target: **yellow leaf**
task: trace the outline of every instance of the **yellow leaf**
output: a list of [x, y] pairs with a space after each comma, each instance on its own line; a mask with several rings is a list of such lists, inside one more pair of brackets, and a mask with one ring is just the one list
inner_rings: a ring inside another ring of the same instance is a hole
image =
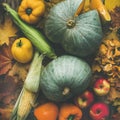
[[17, 29], [13, 24], [11, 19], [7, 17], [6, 16], [4, 24], [0, 24], [0, 46], [4, 44], [5, 42], [8, 46], [9, 44], [9, 38], [15, 36], [16, 36], [16, 32], [19, 31]]
[[85, 0], [85, 4], [83, 10], [85, 12], [89, 11], [90, 9], [90, 0]]
[[115, 9], [113, 8], [120, 7], [120, 0], [104, 0], [105, 6], [108, 10], [109, 11], [113, 11]]
[[110, 21], [111, 21], [111, 17], [108, 11], [102, 1], [103, 0], [91, 0], [90, 3], [90, 8], [92, 9], [96, 9], [99, 13], [104, 23], [105, 20], [105, 22]]

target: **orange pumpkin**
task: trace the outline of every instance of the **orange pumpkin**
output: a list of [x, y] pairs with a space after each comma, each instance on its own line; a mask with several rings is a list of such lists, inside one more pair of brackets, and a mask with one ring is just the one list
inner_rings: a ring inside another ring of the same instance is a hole
[[20, 5], [18, 9], [18, 13], [21, 19], [26, 22], [30, 24], [34, 24], [38, 22], [41, 16], [43, 16], [45, 11], [45, 5], [43, 1], [41, 0], [23, 0]]
[[38, 120], [56, 120], [58, 116], [59, 111], [58, 106], [54, 103], [50, 102], [46, 102], [48, 103], [45, 103], [41, 105], [34, 109], [34, 115], [37, 119]]
[[80, 108], [73, 104], [69, 103], [64, 103], [66, 104], [62, 104], [60, 108], [59, 117], [59, 119], [57, 120], [80, 120], [82, 117], [82, 112]]

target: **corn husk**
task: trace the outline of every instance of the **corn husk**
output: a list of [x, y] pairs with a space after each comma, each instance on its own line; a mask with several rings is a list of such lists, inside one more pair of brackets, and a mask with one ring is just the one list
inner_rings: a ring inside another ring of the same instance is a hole
[[29, 91], [24, 88], [23, 88], [21, 92], [15, 105], [14, 108], [12, 115], [10, 120], [26, 120], [26, 119], [28, 116], [31, 110], [35, 104], [36, 102], [37, 96], [38, 98], [38, 93], [34, 93]]
[[42, 66], [43, 55], [38, 55], [40, 54], [36, 51], [30, 67], [28, 74], [24, 83], [23, 87], [19, 96], [14, 107], [10, 120], [26, 120], [26, 119], [31, 111], [31, 110], [35, 104], [38, 96], [39, 91], [40, 77]]
[[35, 93], [39, 90], [40, 79], [40, 75], [42, 66], [42, 61], [44, 57], [43, 55], [40, 55], [40, 57], [38, 52], [36, 52], [31, 65], [29, 70], [28, 74], [24, 83], [24, 88], [25, 88], [30, 91], [32, 92], [36, 92]]

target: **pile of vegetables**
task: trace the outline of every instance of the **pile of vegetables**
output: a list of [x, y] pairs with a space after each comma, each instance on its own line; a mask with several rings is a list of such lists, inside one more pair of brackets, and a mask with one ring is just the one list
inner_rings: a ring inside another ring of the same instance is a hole
[[[12, 19], [14, 23], [22, 33], [22, 37], [20, 37], [14, 41], [11, 47], [11, 52], [14, 60], [19, 63], [24, 64], [29, 63], [30, 67], [26, 77], [24, 81], [22, 89], [20, 94], [17, 100], [11, 115], [11, 120], [25, 120], [29, 119], [40, 120], [88, 120], [86, 119], [95, 120], [106, 120], [111, 119], [110, 114], [110, 110], [108, 102], [101, 99], [110, 93], [110, 84], [108, 80], [103, 76], [98, 79], [93, 77], [92, 68], [92, 64], [89, 58], [95, 56], [102, 42], [104, 35], [104, 31], [102, 26], [111, 21], [111, 17], [107, 9], [101, 0], [65, 0], [53, 6], [50, 10], [47, 16], [45, 16], [44, 27], [42, 31], [36, 26], [41, 20], [45, 13], [46, 9], [46, 3], [42, 0], [28, 1], [30, 0], [22, 0], [19, 6], [18, 10], [14, 10], [9, 4], [3, 3], [4, 10], [8, 13]], [[56, 46], [60, 47], [61, 54], [58, 54]], [[42, 94], [46, 100], [41, 103], [41, 94]], [[31, 114], [33, 116], [30, 118]]]

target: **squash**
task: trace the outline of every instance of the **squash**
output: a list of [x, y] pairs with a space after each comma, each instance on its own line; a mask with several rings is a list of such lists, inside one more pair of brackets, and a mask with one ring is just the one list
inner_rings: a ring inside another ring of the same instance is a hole
[[18, 9], [18, 14], [22, 20], [30, 24], [34, 24], [38, 22], [40, 20], [40, 16], [41, 17], [44, 15], [45, 11], [45, 5], [43, 1], [41, 0], [22, 0], [22, 1]]
[[91, 76], [92, 76], [91, 72], [91, 68], [90, 67], [86, 62], [81, 59], [80, 58], [69, 55], [62, 55], [48, 63], [43, 70], [41, 74], [40, 85], [41, 90], [42, 90], [44, 95], [49, 99], [58, 102], [65, 101], [70, 98], [84, 91], [88, 86], [91, 80]]
[[75, 18], [75, 13], [77, 10], [82, 1], [83, 0], [67, 0], [57, 4], [53, 7], [51, 9], [46, 19], [45, 23], [45, 27], [44, 29], [45, 33], [49, 40], [53, 41], [52, 42], [61, 44], [67, 53], [78, 56], [83, 57], [93, 54], [98, 48], [101, 43], [102, 38], [103, 34], [101, 24], [100, 18], [98, 13], [97, 10], [92, 10], [81, 14], [76, 17]]

